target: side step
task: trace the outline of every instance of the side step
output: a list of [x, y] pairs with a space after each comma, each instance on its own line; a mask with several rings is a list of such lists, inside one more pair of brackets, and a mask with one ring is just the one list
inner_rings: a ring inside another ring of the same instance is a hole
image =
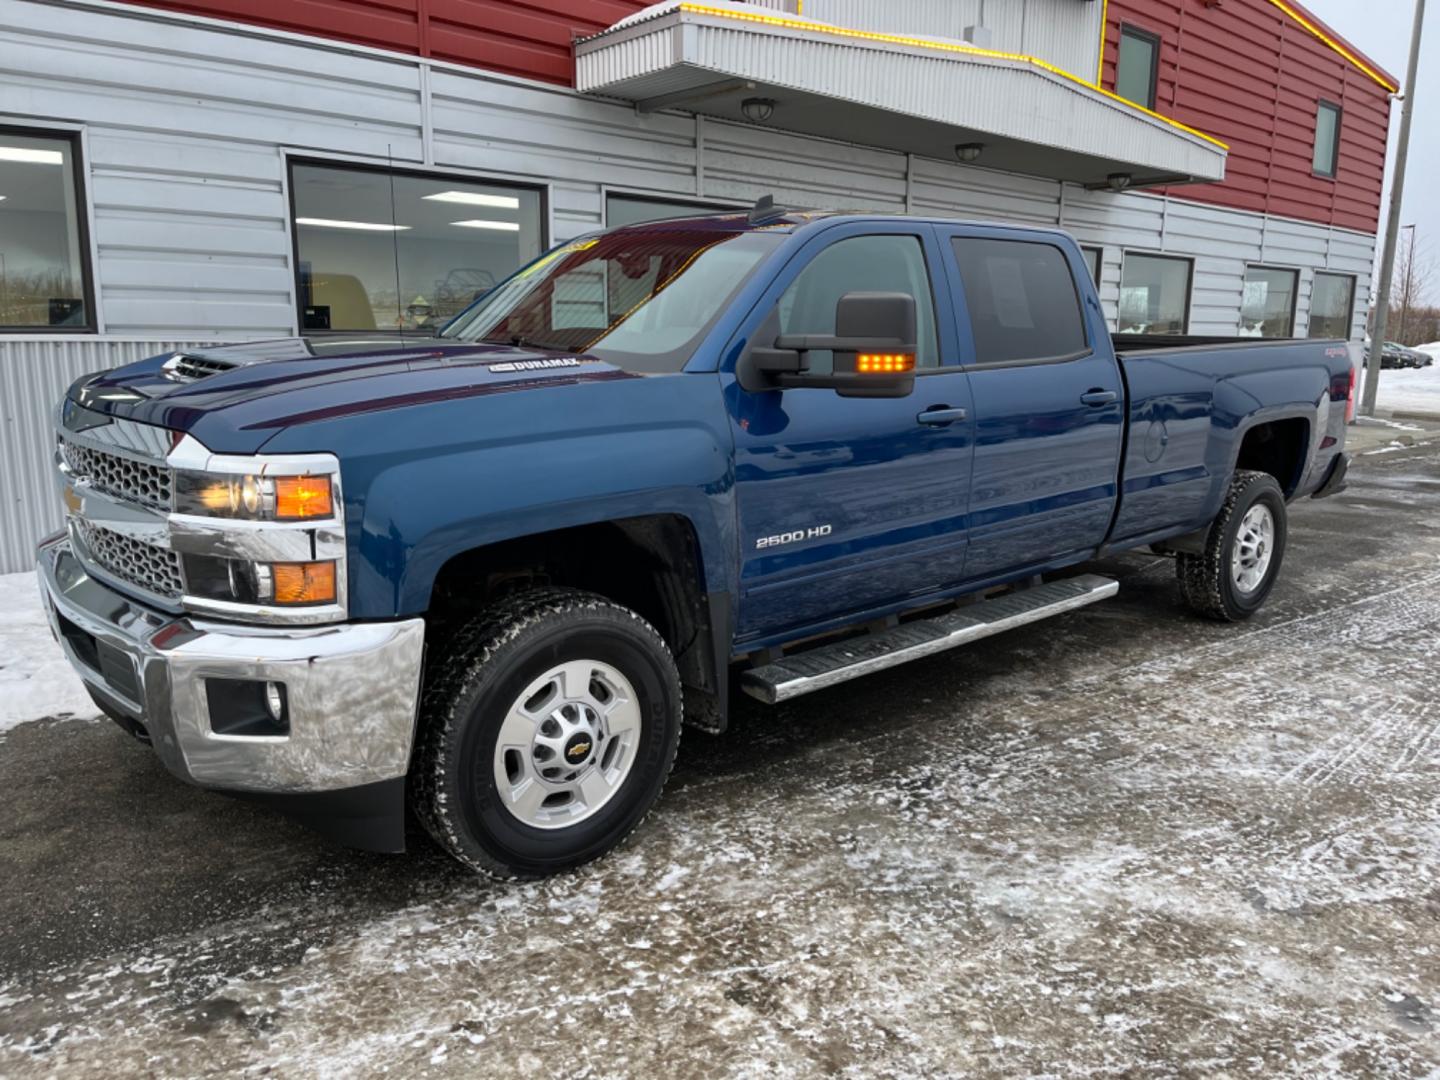
[[751, 697], [772, 704], [940, 652], [1106, 599], [1118, 592], [1118, 581], [1097, 575], [1088, 574], [1023, 589], [927, 619], [920, 619], [863, 637], [850, 639], [792, 655], [742, 673], [741, 686]]

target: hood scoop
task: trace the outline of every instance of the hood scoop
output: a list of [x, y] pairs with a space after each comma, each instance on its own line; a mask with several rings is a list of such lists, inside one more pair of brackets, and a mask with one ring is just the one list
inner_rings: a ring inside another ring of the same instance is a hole
[[167, 378], [177, 382], [190, 383], [231, 370], [240, 365], [237, 362], [206, 355], [177, 353], [163, 365], [163, 370]]

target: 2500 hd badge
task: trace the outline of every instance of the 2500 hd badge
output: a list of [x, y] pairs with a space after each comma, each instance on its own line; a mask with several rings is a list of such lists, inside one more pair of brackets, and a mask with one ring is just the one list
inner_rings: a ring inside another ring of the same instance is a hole
[[777, 535], [757, 538], [756, 545], [757, 550], [775, 547], [797, 542], [801, 540], [820, 538], [830, 535], [832, 531], [832, 525], [828, 523], [806, 529], [799, 529]]

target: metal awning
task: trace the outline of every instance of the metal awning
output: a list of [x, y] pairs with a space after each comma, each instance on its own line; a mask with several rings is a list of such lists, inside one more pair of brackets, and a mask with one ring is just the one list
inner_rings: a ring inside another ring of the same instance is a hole
[[575, 44], [578, 90], [633, 102], [642, 110], [668, 108], [745, 121], [741, 103], [756, 98], [774, 101], [769, 127], [953, 161], [958, 145], [981, 144], [977, 165], [1100, 187], [1114, 174], [1129, 176], [1131, 187], [1223, 180], [1227, 147], [1216, 139], [1140, 107], [1037, 58], [979, 48], [960, 41], [860, 31], [782, 14], [753, 4], [713, 0], [704, 4], [674, 0], [651, 7]]

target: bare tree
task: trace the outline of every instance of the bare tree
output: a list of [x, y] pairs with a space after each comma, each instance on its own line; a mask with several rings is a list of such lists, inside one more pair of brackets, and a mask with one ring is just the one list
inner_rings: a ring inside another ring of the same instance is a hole
[[1421, 338], [1411, 341], [1415, 331], [1423, 331], [1420, 325], [1411, 325], [1411, 313], [1424, 308], [1435, 276], [1435, 263], [1425, 244], [1419, 240], [1416, 229], [1410, 228], [1401, 233], [1403, 237], [1397, 256], [1395, 285], [1392, 296], [1391, 325], [1395, 326], [1395, 340], [1405, 345], [1418, 344], [1428, 339]]

